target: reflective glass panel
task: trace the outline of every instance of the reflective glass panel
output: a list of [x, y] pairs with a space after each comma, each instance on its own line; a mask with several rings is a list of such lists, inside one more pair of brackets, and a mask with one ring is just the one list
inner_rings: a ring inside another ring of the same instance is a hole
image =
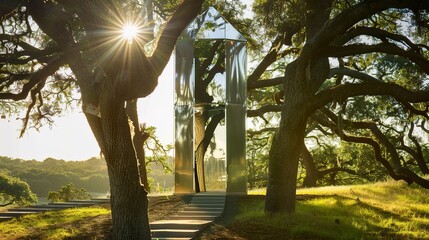
[[175, 76], [175, 100], [174, 98], [175, 105], [188, 105], [193, 103], [194, 99], [194, 84], [195, 80], [194, 59], [194, 49], [193, 42], [187, 41], [180, 41], [176, 46], [176, 56], [175, 67], [176, 71]]
[[201, 14], [202, 23], [196, 37], [196, 39], [224, 39], [226, 35], [226, 25], [227, 23], [223, 17], [213, 8], [209, 8], [208, 10]]
[[245, 154], [246, 140], [246, 129], [245, 125], [246, 109], [244, 105], [236, 104], [228, 104], [226, 108], [227, 148], [227, 193], [247, 193], [247, 166]]
[[175, 128], [176, 193], [192, 193], [199, 189], [203, 191], [226, 190], [230, 193], [247, 193], [246, 163], [245, 154], [246, 80], [246, 39], [213, 8], [209, 8], [192, 22], [181, 35], [176, 46], [175, 106], [176, 123]]
[[217, 39], [228, 39], [242, 41], [246, 41], [246, 39], [228, 22], [223, 18], [217, 10], [212, 7], [210, 7], [192, 22], [188, 26], [182, 33], [179, 39], [180, 40]]
[[240, 42], [227, 40], [225, 44], [226, 54], [226, 66], [228, 66], [226, 69], [226, 80], [227, 84], [226, 91], [227, 89], [226, 98], [228, 103], [235, 103], [240, 104], [246, 102], [246, 65], [247, 59], [246, 46], [246, 42]]
[[200, 105], [195, 107], [194, 124], [195, 156], [197, 167], [198, 182], [200, 183], [204, 182], [204, 186], [200, 185], [200, 189], [203, 188], [207, 191], [220, 190], [225, 190], [226, 180], [226, 170], [225, 166], [226, 154], [226, 139], [225, 116], [225, 110], [224, 105]]
[[[206, 188], [207, 191], [225, 191], [226, 187], [226, 134], [225, 119], [222, 119], [216, 127], [215, 131], [204, 157], [204, 160]], [[222, 108], [222, 114], [224, 111]]]
[[225, 103], [226, 85], [225, 62], [225, 41], [221, 40], [201, 40], [195, 42], [195, 104], [202, 104]]
[[191, 105], [185, 106], [176, 106], [175, 109], [175, 193], [190, 193], [194, 192], [193, 163], [194, 156], [193, 139], [193, 108]]
[[226, 39], [233, 40], [246, 41], [246, 40], [231, 24], [227, 23], [226, 26]]

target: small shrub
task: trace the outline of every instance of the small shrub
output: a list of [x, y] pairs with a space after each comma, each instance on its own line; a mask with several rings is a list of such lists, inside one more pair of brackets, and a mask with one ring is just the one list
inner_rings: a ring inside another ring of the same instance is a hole
[[61, 187], [58, 191], [49, 191], [47, 199], [51, 201], [52, 202], [66, 202], [72, 200], [80, 200], [87, 199], [91, 198], [91, 195], [87, 193], [87, 190], [83, 188], [77, 188], [71, 183]]

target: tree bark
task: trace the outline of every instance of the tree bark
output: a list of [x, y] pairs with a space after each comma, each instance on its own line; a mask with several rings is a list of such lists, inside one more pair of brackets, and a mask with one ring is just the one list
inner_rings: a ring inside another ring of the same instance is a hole
[[265, 206], [265, 210], [268, 212], [293, 212], [295, 208], [296, 185], [297, 179], [298, 160], [301, 152], [306, 124], [305, 115], [300, 110], [299, 100], [288, 106], [289, 110], [284, 113], [281, 120], [279, 129], [274, 136], [269, 154], [269, 167], [266, 199]]
[[[111, 199], [113, 230], [113, 239], [151, 239], [147, 210], [148, 205], [147, 193], [142, 184], [135, 151], [126, 112], [124, 107], [125, 101], [147, 96], [154, 90], [158, 82], [158, 78], [168, 62], [177, 40], [183, 30], [188, 24], [200, 11], [204, 0], [184, 0], [175, 10], [158, 35], [155, 48], [151, 56], [146, 55], [145, 51], [136, 44], [126, 45], [110, 40], [111, 36], [116, 38], [116, 34], [106, 30], [111, 28], [113, 19], [122, 17], [123, 12], [120, 4], [116, 5], [117, 1], [102, 1], [98, 0], [72, 1], [66, 0], [57, 2], [38, 0], [20, 2], [28, 9], [28, 13], [44, 33], [54, 40], [63, 51], [59, 55], [61, 59], [49, 63], [59, 64], [63, 56], [75, 75], [82, 95], [83, 109], [88, 122], [107, 163], [111, 192]], [[53, 74], [57, 67], [53, 66], [42, 67], [39, 77], [47, 78], [42, 74]], [[84, 41], [80, 41], [81, 37], [75, 38], [74, 28], [69, 27], [76, 25]], [[0, 18], [6, 16], [11, 8], [7, 7], [7, 11], [0, 12]], [[152, 14], [150, 5], [147, 14]], [[6, 1], [9, 6], [13, 1]], [[142, 145], [137, 141], [135, 145]], [[154, 18], [150, 15], [149, 21]], [[143, 159], [143, 155], [138, 158]]]
[[[316, 51], [313, 53], [305, 51], [305, 46], [299, 57], [287, 66], [283, 86], [284, 94], [285, 98], [281, 116], [280, 126], [273, 139], [269, 155], [269, 168], [267, 190], [265, 205], [266, 212], [282, 212], [291, 213], [295, 211], [295, 206], [297, 175], [299, 157], [303, 147], [306, 125], [308, 119], [311, 112], [307, 102], [317, 91], [329, 74], [329, 63], [327, 58], [319, 58]], [[319, 30], [322, 29], [325, 23], [329, 18], [331, 4], [331, 0], [306, 0], [307, 9], [306, 16], [307, 39], [311, 39], [319, 34]]]
[[140, 174], [141, 181], [147, 191], [150, 192], [150, 188], [148, 178], [146, 165], [145, 158], [145, 153], [144, 144], [149, 136], [140, 126], [138, 117], [137, 108], [137, 100], [127, 101], [126, 112], [128, 116], [133, 127], [133, 135], [132, 139], [138, 162], [138, 166]]
[[196, 192], [205, 192], [206, 190], [205, 184], [204, 161], [204, 154], [205, 152], [203, 148], [199, 148], [205, 136], [205, 129], [208, 118], [206, 110], [201, 110], [203, 111], [195, 114], [195, 123], [194, 128], [195, 134], [194, 138], [195, 138], [194, 143], [195, 159], [195, 168]]
[[[204, 164], [204, 157], [209, 145], [212, 138], [213, 138], [215, 129], [222, 119], [224, 119], [225, 115], [223, 111], [214, 115], [209, 118], [207, 111], [203, 112], [203, 113], [195, 115], [195, 154], [196, 168], [198, 188], [199, 191], [206, 191], [205, 177]], [[210, 121], [207, 125], [208, 117]]]
[[317, 169], [313, 158], [307, 147], [304, 145], [301, 154], [301, 158], [304, 165], [305, 166], [306, 174], [305, 179], [304, 177], [303, 187], [316, 187], [317, 183], [317, 181], [319, 178], [319, 173]]
[[291, 213], [295, 211], [295, 203], [298, 165], [299, 157], [302, 151], [305, 134], [306, 124], [311, 112], [307, 103], [309, 98], [314, 95], [318, 88], [317, 84], [322, 82], [320, 79], [326, 78], [329, 71], [329, 64], [327, 59], [321, 59], [311, 66], [309, 62], [301, 59], [298, 59], [289, 64], [286, 70], [284, 86], [285, 99], [281, 116], [280, 126], [273, 139], [269, 155], [269, 168], [267, 190], [265, 209], [268, 212], [282, 212]]
[[279, 129], [274, 135], [269, 155], [269, 165], [267, 191], [265, 205], [266, 212], [285, 212], [290, 213], [295, 210], [295, 203], [298, 163], [303, 146], [303, 140], [305, 136], [305, 130], [308, 117], [304, 107], [307, 93], [305, 82], [300, 80], [305, 80], [305, 63], [301, 61], [297, 60], [287, 66], [286, 73], [286, 80], [284, 84], [285, 98]]
[[124, 106], [124, 100], [116, 98], [115, 84], [106, 84], [100, 98], [100, 109], [105, 148], [104, 152], [107, 165], [111, 191], [112, 222], [113, 226], [113, 239], [151, 239], [148, 215], [147, 210], [148, 205], [147, 192], [141, 182], [137, 159], [134, 148], [127, 116]]

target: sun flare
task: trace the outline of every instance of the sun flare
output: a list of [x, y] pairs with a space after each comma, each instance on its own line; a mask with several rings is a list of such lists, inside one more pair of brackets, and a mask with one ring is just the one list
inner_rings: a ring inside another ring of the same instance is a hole
[[122, 29], [122, 35], [123, 39], [127, 40], [130, 45], [137, 37], [139, 33], [139, 29], [137, 25], [128, 23], [124, 25]]

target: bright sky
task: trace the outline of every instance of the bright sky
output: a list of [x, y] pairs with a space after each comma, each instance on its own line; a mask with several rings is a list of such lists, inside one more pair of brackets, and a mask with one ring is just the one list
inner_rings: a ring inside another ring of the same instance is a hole
[[[84, 116], [81, 111], [78, 111], [56, 119], [52, 129], [47, 126], [41, 128], [39, 132], [33, 129], [28, 129], [23, 138], [19, 138], [19, 130], [22, 122], [12, 119], [0, 119], [0, 156], [7, 156], [29, 160], [33, 159], [41, 161], [49, 157], [67, 160], [85, 160], [94, 156], [99, 156], [99, 148]], [[139, 120], [150, 126], [154, 126], [157, 128], [156, 133], [157, 137], [165, 144], [173, 144], [173, 138], [174, 119], [173, 104], [173, 85], [174, 67], [171, 60], [160, 79], [158, 86], [153, 93], [146, 98], [139, 100]], [[253, 0], [241, 0], [249, 6]]]
[[[67, 160], [85, 160], [94, 156], [99, 156], [99, 148], [84, 116], [81, 111], [74, 112], [63, 117], [56, 118], [52, 130], [47, 126], [42, 127], [39, 132], [33, 129], [28, 129], [23, 138], [18, 138], [21, 121], [12, 119], [0, 119], [0, 156], [6, 156], [28, 160], [32, 159], [43, 160], [49, 157]], [[173, 143], [173, 73], [173, 64], [170, 62], [160, 79], [159, 84], [153, 94], [146, 98], [139, 100], [139, 106], [140, 122], [144, 122], [151, 126], [155, 126], [157, 135], [164, 144], [169, 144]]]

